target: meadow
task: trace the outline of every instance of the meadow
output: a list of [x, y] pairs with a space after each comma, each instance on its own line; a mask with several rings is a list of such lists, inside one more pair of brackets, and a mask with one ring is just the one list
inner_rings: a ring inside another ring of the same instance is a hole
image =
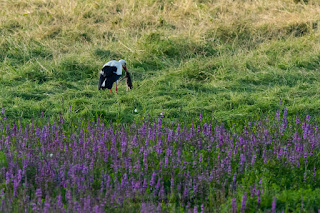
[[[144, 0], [69, 0], [1, 0], [0, 5], [0, 104], [2, 111], [0, 118], [0, 210], [4, 212], [89, 212], [153, 212], [316, 212], [320, 209], [319, 182], [319, 117], [320, 13], [320, 2], [316, 0]], [[118, 95], [110, 95], [108, 91], [98, 91], [99, 71], [108, 60], [124, 58], [133, 78], [133, 90], [126, 92], [125, 82], [120, 82]]]

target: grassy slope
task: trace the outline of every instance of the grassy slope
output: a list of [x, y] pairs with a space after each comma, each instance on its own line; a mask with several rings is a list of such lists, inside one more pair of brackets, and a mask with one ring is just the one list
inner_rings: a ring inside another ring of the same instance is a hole
[[[113, 1], [101, 0], [71, 1], [57, 0], [46, 1], [42, 0], [22, 1], [5, 0], [1, 2], [0, 21], [0, 103], [5, 107], [10, 118], [15, 118], [21, 115], [27, 119], [42, 112], [50, 116], [54, 116], [62, 112], [67, 114], [70, 104], [74, 113], [70, 116], [82, 116], [90, 118], [100, 115], [108, 119], [128, 122], [141, 115], [165, 113], [167, 117], [183, 118], [184, 114], [214, 113], [217, 118], [225, 120], [232, 118], [247, 118], [258, 112], [274, 112], [282, 98], [290, 113], [318, 115], [320, 107], [319, 87], [320, 35], [318, 28], [320, 21], [320, 4], [310, 0], [308, 4], [295, 3], [291, 0], [227, 1], [186, 0], [180, 1], [170, 0], [156, 1], [152, 0], [130, 1], [121, 0]], [[124, 83], [120, 87], [119, 96], [111, 97], [108, 93], [97, 90], [98, 72], [107, 60], [125, 58], [134, 77], [134, 89], [126, 94]], [[133, 113], [134, 109], [138, 109], [138, 113]]]

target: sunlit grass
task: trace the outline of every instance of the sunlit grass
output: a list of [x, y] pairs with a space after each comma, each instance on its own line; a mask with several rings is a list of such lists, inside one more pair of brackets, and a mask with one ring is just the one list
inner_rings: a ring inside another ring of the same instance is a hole
[[[221, 120], [246, 118], [254, 113], [266, 113], [276, 109], [280, 100], [284, 101], [292, 114], [301, 113], [317, 114], [318, 104], [318, 71], [320, 52], [318, 24], [320, 19], [320, 7], [318, 1], [313, 1], [296, 3], [290, 0], [276, 1], [199, 1], [154, 1], [150, 0], [136, 1], [64, 1], [60, 0], [44, 1], [6, 1], [1, 2], [0, 31], [0, 74], [2, 106], [8, 108], [8, 118], [16, 118], [22, 114], [33, 115], [29, 112], [42, 111], [50, 117], [67, 110], [70, 104], [82, 116], [90, 119], [100, 114], [103, 118], [114, 120], [114, 114], [120, 115], [117, 119], [130, 122], [142, 115], [165, 113], [167, 117], [176, 118], [185, 113], [199, 114], [201, 112], [213, 113]], [[107, 60], [125, 58], [134, 80], [134, 89], [126, 94], [124, 83], [120, 84], [118, 97], [109, 95], [104, 91], [97, 91], [98, 71]], [[130, 114], [135, 108], [139, 108], [139, 114]]]

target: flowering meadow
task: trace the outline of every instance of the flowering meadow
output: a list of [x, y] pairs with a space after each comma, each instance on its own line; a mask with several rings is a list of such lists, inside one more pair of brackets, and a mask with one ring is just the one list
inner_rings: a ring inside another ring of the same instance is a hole
[[14, 123], [7, 121], [4, 109], [1, 114], [0, 127], [0, 212], [7, 212], [221, 212], [317, 212], [320, 207], [319, 130], [310, 117], [298, 118], [287, 118], [287, 109], [282, 109], [272, 115], [249, 122], [244, 125], [234, 124], [227, 128], [222, 123], [203, 117], [181, 123], [168, 121], [162, 116], [154, 120], [150, 118], [129, 124], [113, 124], [99, 120], [87, 122], [80, 119], [67, 121], [62, 116], [55, 121], [42, 117], [32, 122], [25, 124], [20, 121]]

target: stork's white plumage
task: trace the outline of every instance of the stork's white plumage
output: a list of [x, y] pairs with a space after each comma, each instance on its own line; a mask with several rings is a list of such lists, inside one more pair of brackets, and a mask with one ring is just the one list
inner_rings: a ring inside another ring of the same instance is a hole
[[117, 69], [116, 74], [118, 75], [122, 75], [122, 69], [123, 69], [127, 70], [126, 65], [126, 61], [122, 59], [118, 60], [120, 61], [112, 60], [110, 61], [105, 64], [104, 63], [102, 70], [105, 66], [116, 67]]

